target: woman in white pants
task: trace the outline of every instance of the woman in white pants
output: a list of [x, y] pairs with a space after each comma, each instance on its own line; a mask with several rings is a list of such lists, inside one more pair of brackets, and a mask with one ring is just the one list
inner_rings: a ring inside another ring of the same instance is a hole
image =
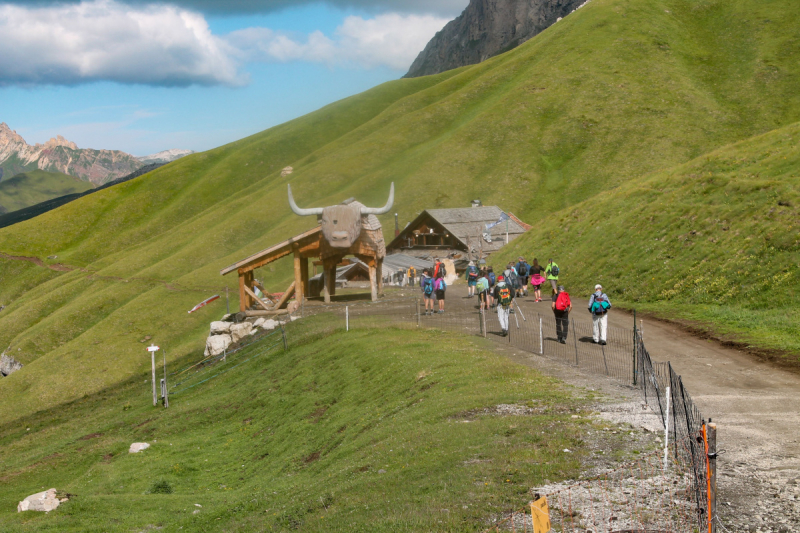
[[598, 283], [595, 287], [595, 291], [592, 295], [589, 301], [589, 310], [592, 314], [593, 326], [593, 342], [602, 345], [607, 345], [607, 333], [608, 311], [611, 307], [610, 301], [605, 293], [603, 293], [602, 286]]

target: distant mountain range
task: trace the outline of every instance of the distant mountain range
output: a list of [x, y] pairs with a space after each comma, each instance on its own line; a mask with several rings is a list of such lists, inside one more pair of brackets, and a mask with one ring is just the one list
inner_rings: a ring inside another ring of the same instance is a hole
[[76, 144], [59, 135], [44, 144], [29, 145], [25, 140], [5, 123], [0, 123], [0, 180], [6, 180], [19, 174], [35, 170], [40, 170], [73, 176], [97, 186], [131, 174], [146, 165], [154, 163], [166, 163], [194, 152], [188, 150], [170, 150], [139, 158], [121, 151], [113, 150], [80, 149]]
[[516, 47], [542, 32], [563, 17], [585, 4], [588, 0], [471, 0], [465, 11], [436, 34], [413, 63], [405, 77], [410, 78], [440, 73], [448, 70], [478, 63]]

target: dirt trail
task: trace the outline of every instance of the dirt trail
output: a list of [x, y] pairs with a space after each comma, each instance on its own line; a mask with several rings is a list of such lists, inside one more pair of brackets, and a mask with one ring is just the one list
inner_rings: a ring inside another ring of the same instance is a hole
[[[643, 335], [645, 343], [654, 361], [671, 362], [704, 416], [717, 423], [719, 448], [726, 451], [718, 460], [720, 501], [719, 516], [730, 531], [776, 533], [800, 531], [800, 375], [780, 368], [745, 352], [694, 336], [677, 325], [651, 319], [644, 319]], [[521, 354], [518, 349], [507, 348], [519, 362], [536, 367], [577, 386], [600, 388], [612, 396], [635, 401], [639, 394], [628, 385], [579, 372], [575, 368], [550, 361], [531, 354]], [[609, 316], [609, 326], [633, 329], [633, 316], [628, 313], [613, 309]], [[472, 307], [477, 299], [462, 299], [467, 290], [455, 285], [447, 306]], [[550, 302], [534, 303], [531, 298], [518, 299], [526, 313], [550, 313]], [[586, 300], [573, 300], [573, 316], [579, 321], [590, 321]]]

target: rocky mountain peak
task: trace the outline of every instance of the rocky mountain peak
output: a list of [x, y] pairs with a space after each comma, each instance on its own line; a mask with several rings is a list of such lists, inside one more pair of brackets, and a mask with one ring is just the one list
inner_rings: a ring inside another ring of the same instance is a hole
[[[51, 149], [59, 147], [65, 147], [74, 150], [78, 150], [78, 146], [73, 142], [66, 140], [63, 136], [59, 135], [56, 137], [51, 139], [44, 144], [44, 149]], [[37, 148], [39, 145], [37, 143]]]
[[439, 73], [448, 70], [477, 63], [514, 48], [540, 33], [556, 22], [584, 4], [588, 0], [471, 0], [468, 6], [460, 16], [449, 23], [427, 45], [414, 62], [405, 77], [409, 78]]

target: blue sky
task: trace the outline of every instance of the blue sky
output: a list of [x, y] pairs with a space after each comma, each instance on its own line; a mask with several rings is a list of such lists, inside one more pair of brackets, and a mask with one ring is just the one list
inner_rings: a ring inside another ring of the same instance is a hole
[[381, 83], [401, 77], [433, 34], [465, 7], [469, 0], [387, 0], [379, 3], [366, 0], [333, 0], [323, 3], [288, 2], [284, 0], [236, 0], [225, 3], [206, 0], [176, 0], [172, 3], [107, 0], [55, 2], [37, 0], [0, 3], [0, 118], [32, 144], [60, 134], [82, 147], [118, 149], [140, 156], [171, 148], [208, 149], [245, 137]]

